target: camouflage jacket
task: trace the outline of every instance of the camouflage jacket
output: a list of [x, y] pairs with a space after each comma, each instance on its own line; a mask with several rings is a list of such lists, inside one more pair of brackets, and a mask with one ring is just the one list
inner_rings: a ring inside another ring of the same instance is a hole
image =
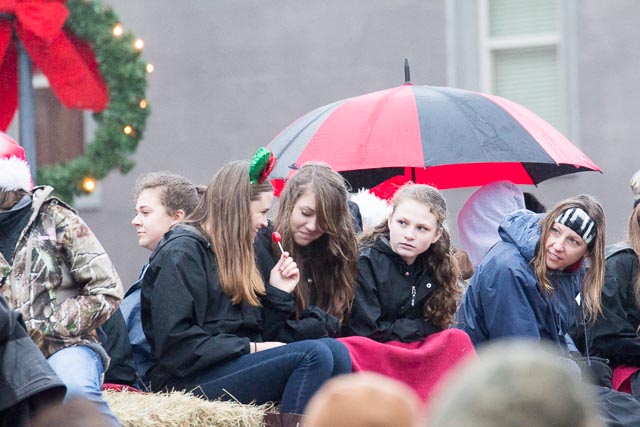
[[45, 186], [35, 188], [32, 194], [32, 213], [27, 225], [22, 231], [16, 245], [12, 266], [0, 253], [0, 291], [14, 307], [22, 314], [31, 337], [47, 357], [61, 349], [75, 345], [86, 345], [96, 349], [106, 363], [105, 352], [100, 348], [96, 330], [117, 308], [123, 295], [123, 287], [111, 261], [96, 237], [74, 210], [56, 198], [47, 198], [54, 189]]

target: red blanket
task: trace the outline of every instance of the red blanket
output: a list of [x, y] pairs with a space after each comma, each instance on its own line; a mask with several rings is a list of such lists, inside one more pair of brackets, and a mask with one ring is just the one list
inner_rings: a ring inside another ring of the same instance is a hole
[[613, 373], [612, 384], [614, 389], [622, 392], [631, 393], [631, 383], [632, 377], [640, 368], [635, 366], [620, 365], [614, 369]]
[[430, 397], [436, 386], [446, 375], [450, 369], [467, 357], [477, 357], [473, 344], [466, 333], [457, 329], [448, 329], [439, 333], [431, 335], [422, 341], [410, 343], [405, 343], [394, 341], [383, 343], [377, 342], [365, 337], [348, 337], [339, 339], [348, 349], [350, 353], [354, 372], [361, 371], [373, 371], [398, 380], [412, 387], [424, 402]]

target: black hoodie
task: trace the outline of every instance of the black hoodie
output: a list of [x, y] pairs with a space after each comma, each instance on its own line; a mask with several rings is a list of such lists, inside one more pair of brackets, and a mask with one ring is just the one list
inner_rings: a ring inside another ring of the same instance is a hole
[[437, 285], [432, 279], [421, 258], [426, 254], [421, 254], [412, 265], [408, 265], [401, 257], [392, 250], [386, 238], [380, 236], [373, 244], [361, 248], [358, 269], [358, 287], [352, 311], [343, 329], [344, 336], [364, 336], [380, 342], [399, 341], [407, 343], [422, 340], [431, 334], [443, 330], [424, 319], [424, 305]]
[[261, 308], [252, 306], [246, 303], [232, 304], [230, 297], [222, 291], [216, 259], [210, 244], [193, 226], [179, 225], [166, 234], [150, 257], [149, 266], [142, 281], [141, 304], [143, 330], [151, 348], [151, 362], [147, 373], [152, 390], [161, 390], [167, 387], [184, 388], [191, 377], [222, 363], [250, 352], [250, 342], [261, 342]]

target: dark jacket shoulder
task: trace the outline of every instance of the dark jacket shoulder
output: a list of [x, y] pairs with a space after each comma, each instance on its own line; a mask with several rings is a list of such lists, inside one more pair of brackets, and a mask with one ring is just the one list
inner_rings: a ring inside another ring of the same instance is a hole
[[424, 318], [424, 306], [437, 286], [430, 273], [423, 258], [426, 254], [420, 255], [412, 265], [408, 265], [402, 258], [392, 250], [387, 239], [381, 236], [372, 243], [361, 246], [358, 268], [358, 285], [352, 310], [343, 329], [345, 335], [365, 336], [380, 342], [394, 341], [411, 342], [420, 340], [441, 329]]
[[[4, 423], [4, 414], [9, 412], [9, 409], [31, 399], [32, 403], [22, 406], [21, 411], [33, 411], [39, 403], [49, 403], [62, 400], [66, 389], [61, 380], [57, 377], [37, 346], [31, 340], [24, 326], [19, 313], [11, 309], [4, 298], [0, 296], [0, 425], [9, 425]], [[15, 409], [12, 414], [16, 415]]]

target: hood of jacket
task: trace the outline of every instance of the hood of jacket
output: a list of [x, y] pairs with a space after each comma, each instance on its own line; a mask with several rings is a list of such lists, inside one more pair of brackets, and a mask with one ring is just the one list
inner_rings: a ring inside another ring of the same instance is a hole
[[485, 185], [472, 194], [459, 212], [457, 221], [461, 244], [463, 248], [468, 254], [475, 268], [478, 265], [491, 247], [501, 240], [497, 230], [500, 223], [506, 215], [519, 210], [525, 209], [524, 196], [519, 187], [508, 181], [498, 181]]
[[536, 214], [526, 210], [520, 210], [505, 216], [498, 229], [499, 235], [503, 241], [514, 244], [525, 260], [529, 262], [533, 259], [541, 235], [540, 223], [545, 216], [542, 214]]

